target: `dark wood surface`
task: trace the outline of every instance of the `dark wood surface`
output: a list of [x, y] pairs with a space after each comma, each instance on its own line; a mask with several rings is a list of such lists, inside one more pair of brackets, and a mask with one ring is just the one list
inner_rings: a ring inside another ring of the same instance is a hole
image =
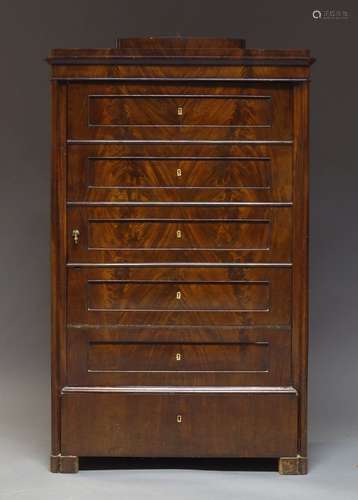
[[148, 64], [151, 60], [161, 60], [162, 64], [166, 59], [177, 64], [183, 61], [203, 64], [214, 61], [232, 61], [238, 64], [261, 64], [298, 66], [309, 66], [314, 60], [307, 49], [291, 49], [287, 50], [267, 49], [246, 49], [244, 39], [216, 38], [148, 37], [146, 38], [135, 38], [117, 39], [116, 48], [106, 49], [53, 49], [47, 61], [54, 65], [70, 63], [81, 64], [90, 61], [103, 64], [110, 63], [121, 63], [142, 60]]
[[51, 183], [51, 387], [52, 409], [52, 454], [57, 457], [61, 452], [60, 427], [61, 423], [60, 394], [61, 389], [65, 383], [66, 343], [66, 244], [66, 186], [65, 144], [66, 138], [66, 113], [67, 91], [66, 86], [57, 82], [52, 82], [52, 160]]
[[[224, 327], [218, 328], [206, 327], [152, 327], [145, 325], [140, 328], [136, 326], [123, 326], [115, 329], [106, 327], [68, 328], [68, 385], [73, 386], [136, 386], [161, 384], [165, 386], [278, 386], [288, 386], [291, 382], [291, 336], [289, 330], [276, 328], [250, 329], [245, 330], [239, 327]], [[176, 354], [180, 355], [179, 361]]]
[[62, 397], [63, 420], [62, 425], [62, 439], [63, 453], [82, 456], [151, 456], [155, 457], [166, 456], [208, 457], [212, 456], [271, 457], [290, 456], [294, 454], [296, 449], [297, 429], [296, 424], [297, 398], [295, 394], [239, 394], [231, 393], [181, 394], [103, 393], [67, 394]]
[[[70, 263], [83, 262], [143, 262], [143, 258], [146, 262], [262, 262], [290, 263], [292, 230], [291, 207], [203, 207], [168, 206], [114, 207], [71, 207], [68, 211], [68, 259]], [[78, 239], [74, 239], [72, 231], [79, 231]]]
[[52, 472], [77, 472], [79, 456], [278, 457], [281, 474], [307, 473], [308, 224], [308, 123], [309, 65], [313, 62], [308, 50], [286, 51], [247, 49], [241, 39], [184, 39], [175, 37], [163, 40], [155, 38], [121, 40], [116, 49], [57, 49], [52, 52], [53, 151], [52, 160]]
[[205, 372], [266, 372], [268, 368], [268, 345], [263, 343], [222, 344], [174, 343], [161, 344], [147, 343], [106, 343], [99, 342], [90, 344], [88, 352], [88, 371], [143, 372], [166, 372], [170, 371]]
[[238, 325], [242, 326], [255, 325], [288, 326], [291, 322], [291, 272], [290, 268], [258, 267], [253, 268], [233, 267], [228, 268], [186, 267], [128, 267], [117, 268], [75, 268], [68, 268], [67, 316], [68, 324], [75, 325], [122, 325], [126, 324], [147, 325]]
[[221, 85], [209, 83], [171, 84], [161, 83], [85, 83], [73, 83], [69, 85], [68, 93], [68, 136], [71, 141], [86, 140], [191, 140], [292, 140], [291, 93], [289, 87], [278, 84], [274, 85], [232, 84]]
[[[308, 169], [309, 155], [309, 84], [305, 83], [294, 89], [294, 126], [297, 139], [294, 144], [294, 174], [295, 178], [294, 191], [294, 218], [295, 222], [293, 233], [293, 262], [294, 268], [292, 288], [292, 297], [295, 305], [292, 318], [292, 359], [296, 361], [293, 366], [292, 378], [295, 386], [300, 388], [300, 409], [298, 417], [299, 434], [298, 447], [298, 454], [302, 457], [307, 457], [307, 381], [308, 359], [308, 315], [309, 285], [308, 281], [309, 233], [309, 187], [308, 183], [309, 175]], [[307, 464], [303, 463], [303, 470], [307, 470]]]
[[114, 60], [110, 58], [102, 58], [100, 62], [96, 57], [88, 59], [82, 59], [74, 56], [75, 59], [68, 58], [55, 61], [52, 68], [52, 78], [56, 80], [76, 82], [110, 81], [131, 81], [143, 84], [143, 80], [150, 82], [192, 82], [196, 80], [200, 82], [216, 82], [220, 84], [230, 82], [256, 82], [273, 84], [273, 82], [296, 83], [308, 80], [310, 75], [310, 70], [307, 64], [294, 66], [294, 61], [285, 60], [284, 65], [270, 63], [261, 59], [251, 59], [251, 64], [247, 64], [247, 60], [234, 59], [218, 60], [204, 59], [202, 63], [196, 59], [188, 59], [180, 65], [177, 57], [152, 61], [141, 61], [135, 58]]
[[68, 146], [67, 172], [68, 176], [67, 191], [68, 202], [91, 202], [95, 203], [108, 202], [183, 202], [288, 203], [292, 202], [292, 146], [283, 144], [175, 144], [171, 143], [159, 144], [123, 144], [72, 144]]

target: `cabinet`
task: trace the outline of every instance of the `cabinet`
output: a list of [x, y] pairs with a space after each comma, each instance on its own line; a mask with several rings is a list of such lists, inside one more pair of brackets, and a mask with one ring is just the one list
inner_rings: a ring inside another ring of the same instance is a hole
[[119, 40], [115, 49], [56, 49], [50, 54], [52, 94], [52, 437], [51, 471], [56, 472], [77, 472], [80, 457], [206, 457], [277, 458], [281, 474], [301, 474], [307, 471], [306, 429], [308, 317], [308, 103], [311, 57], [307, 50], [268, 50], [246, 49], [243, 39], [144, 38]]

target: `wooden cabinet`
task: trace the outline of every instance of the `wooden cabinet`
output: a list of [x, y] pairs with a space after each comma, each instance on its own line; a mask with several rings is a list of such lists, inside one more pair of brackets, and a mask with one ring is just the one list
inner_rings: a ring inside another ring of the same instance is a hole
[[80, 457], [277, 457], [281, 474], [307, 472], [306, 432], [308, 307], [308, 89], [312, 59], [307, 50], [246, 50], [243, 40], [217, 39], [120, 39], [115, 49], [58, 49], [51, 51], [53, 155], [52, 192], [52, 472], [77, 472]]

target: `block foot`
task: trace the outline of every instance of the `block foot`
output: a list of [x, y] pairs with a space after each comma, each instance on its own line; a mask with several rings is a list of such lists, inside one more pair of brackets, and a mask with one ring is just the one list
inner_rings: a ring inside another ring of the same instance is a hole
[[54, 473], [77, 473], [79, 469], [79, 460], [77, 456], [50, 455], [50, 471]]
[[279, 460], [279, 473], [283, 475], [300, 475], [307, 474], [307, 457], [302, 457], [298, 455], [297, 457], [281, 457]]

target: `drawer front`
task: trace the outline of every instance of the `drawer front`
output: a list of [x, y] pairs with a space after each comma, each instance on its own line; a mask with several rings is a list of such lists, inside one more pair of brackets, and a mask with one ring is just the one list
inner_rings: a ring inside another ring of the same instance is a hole
[[297, 456], [297, 397], [295, 393], [270, 393], [266, 394], [248, 393], [168, 393], [164, 394], [152, 393], [119, 392], [115, 393], [68, 393], [62, 396], [62, 414], [61, 453], [65, 455], [86, 456], [144, 456], [231, 457], [266, 457]]
[[230, 202], [288, 202], [292, 201], [292, 151], [290, 145], [201, 145], [110, 145], [100, 146], [95, 144], [77, 145], [68, 146], [67, 196], [69, 201], [78, 202], [90, 201], [95, 202], [126, 201], [137, 202], [203, 202], [207, 201]]
[[290, 298], [291, 278], [290, 269], [282, 268], [212, 268], [133, 268], [112, 268], [86, 269], [70, 268], [68, 272], [68, 320], [70, 324], [242, 324], [280, 324], [289, 325], [291, 305]]
[[110, 371], [121, 372], [180, 371], [196, 372], [201, 371], [237, 372], [244, 371], [253, 371], [266, 372], [268, 368], [268, 345], [263, 343], [235, 344], [162, 344], [128, 343], [109, 343], [99, 342], [90, 344], [88, 355], [88, 370], [92, 372], [101, 372]]
[[223, 262], [250, 261], [287, 262], [291, 261], [291, 235], [292, 229], [291, 208], [277, 207], [202, 207], [198, 208], [174, 206], [155, 207], [70, 207], [68, 213], [68, 254], [70, 262], [191, 262]]
[[69, 138], [74, 139], [121, 139], [125, 140], [190, 139], [206, 140], [217, 139], [271, 139], [284, 140], [291, 139], [291, 100], [289, 87], [281, 85], [213, 84], [202, 85], [153, 83], [144, 85], [133, 83], [95, 83], [97, 84], [71, 83], [69, 87]]
[[110, 126], [127, 127], [162, 126], [185, 127], [192, 126], [199, 127], [214, 126], [237, 127], [246, 125], [254, 127], [271, 125], [272, 113], [270, 96], [251, 96], [247, 97], [242, 95], [230, 97], [230, 95], [216, 96], [215, 95], [190, 97], [184, 94], [164, 96], [158, 95], [154, 96], [117, 94], [118, 95], [92, 95], [88, 97], [89, 126], [102, 127]]
[[167, 311], [195, 311], [199, 312], [210, 311], [224, 311], [243, 312], [249, 310], [264, 311], [269, 309], [269, 285], [265, 282], [251, 282], [249, 287], [245, 283], [229, 281], [224, 283], [195, 283], [181, 282], [175, 283], [149, 282], [130, 282], [125, 281], [114, 283], [92, 282], [88, 283], [88, 311], [144, 311], [148, 310]]
[[188, 386], [239, 386], [243, 385], [262, 386], [290, 386], [290, 360], [291, 338], [289, 330], [274, 330], [262, 329], [257, 331], [250, 329], [245, 332], [240, 329], [221, 329], [179, 328], [175, 327], [164, 329], [144, 326], [142, 330], [131, 327], [122, 327], [118, 329], [90, 328], [69, 328], [67, 332], [68, 338], [68, 384], [75, 386], [115, 386], [130, 385], [161, 386], [165, 385]]

